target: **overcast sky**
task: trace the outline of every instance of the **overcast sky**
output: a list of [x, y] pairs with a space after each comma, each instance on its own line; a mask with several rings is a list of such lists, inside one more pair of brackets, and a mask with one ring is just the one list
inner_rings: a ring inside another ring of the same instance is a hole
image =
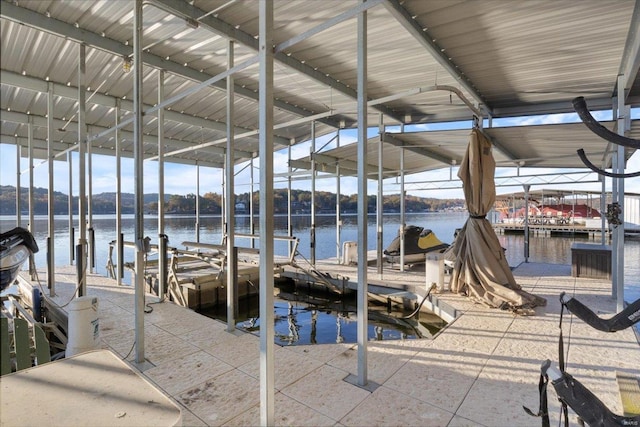
[[[429, 181], [447, 180], [452, 176], [456, 179], [457, 168], [446, 168], [436, 171], [432, 171], [407, 177], [407, 181], [419, 181], [415, 184], [408, 183], [405, 188], [408, 193], [425, 197], [448, 198], [463, 198], [460, 181], [452, 184], [457, 188], [437, 189], [443, 184], [428, 184]], [[196, 183], [197, 171], [195, 166], [165, 163], [165, 194], [187, 194], [196, 192]], [[115, 157], [95, 155], [92, 165], [93, 169], [92, 193], [114, 192], [116, 183], [115, 166]], [[572, 122], [579, 121], [576, 113], [521, 118], [494, 120], [493, 126], [529, 125]], [[15, 146], [8, 144], [0, 144], [0, 185], [16, 185], [16, 161]], [[222, 193], [221, 180], [223, 172], [218, 169], [200, 167], [200, 195], [210, 192]], [[68, 167], [66, 162], [54, 162], [54, 190], [68, 194]], [[144, 162], [144, 183], [145, 193], [158, 193], [157, 162]], [[122, 159], [122, 191], [133, 193], [135, 188], [132, 159]], [[236, 194], [250, 191], [250, 168], [243, 164], [236, 166]], [[601, 183], [575, 184], [535, 185], [532, 189], [544, 188], [595, 191], [601, 191]], [[34, 169], [34, 185], [45, 189], [48, 185], [48, 165], [42, 164]], [[274, 169], [276, 174], [287, 171], [287, 151], [274, 152]], [[341, 182], [341, 194], [351, 195], [357, 193], [357, 182], [355, 178], [342, 177]], [[326, 178], [316, 180], [316, 190], [321, 191], [336, 192], [336, 178]], [[292, 147], [292, 159], [308, 156], [311, 143], [302, 143]], [[625, 192], [640, 194], [640, 177], [625, 179]], [[345, 145], [356, 141], [356, 130], [341, 131], [340, 144]], [[627, 164], [627, 172], [640, 171], [640, 152], [636, 152]], [[385, 194], [399, 193], [399, 186], [395, 180], [385, 180]], [[521, 168], [520, 175], [551, 173], [559, 170]], [[523, 191], [522, 186], [497, 187], [498, 194]], [[516, 170], [512, 168], [498, 168], [495, 176], [513, 176]], [[593, 112], [597, 120], [611, 120], [611, 112]], [[293, 188], [308, 190], [310, 185], [309, 181], [294, 181]], [[258, 158], [254, 162], [255, 191], [258, 191], [259, 170], [257, 170], [259, 163]], [[316, 147], [321, 147], [332, 138], [333, 133], [317, 139]], [[443, 125], [419, 125], [418, 129], [425, 130], [442, 129]], [[368, 187], [369, 194], [377, 194], [377, 184], [372, 180]], [[21, 177], [21, 186], [28, 187], [28, 173], [23, 173]], [[283, 178], [276, 178], [276, 188], [287, 188]], [[631, 114], [634, 119], [640, 118], [640, 109], [634, 109]], [[27, 158], [22, 158], [21, 170], [25, 171], [28, 166]], [[370, 128], [369, 135], [377, 135], [377, 128]], [[77, 175], [74, 179], [74, 194], [77, 194]], [[607, 179], [607, 189], [609, 191], [611, 179]], [[41, 160], [36, 160], [35, 164], [40, 164]], [[469, 127], [470, 123], [461, 125]], [[73, 165], [77, 165], [76, 158]], [[330, 144], [327, 148], [335, 146]]]

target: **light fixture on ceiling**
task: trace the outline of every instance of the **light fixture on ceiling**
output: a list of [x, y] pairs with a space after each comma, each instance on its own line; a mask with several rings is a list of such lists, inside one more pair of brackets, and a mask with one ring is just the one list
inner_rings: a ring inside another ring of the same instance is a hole
[[124, 73], [128, 73], [131, 71], [132, 65], [132, 61], [130, 58], [126, 57], [124, 57], [123, 60], [123, 69]]

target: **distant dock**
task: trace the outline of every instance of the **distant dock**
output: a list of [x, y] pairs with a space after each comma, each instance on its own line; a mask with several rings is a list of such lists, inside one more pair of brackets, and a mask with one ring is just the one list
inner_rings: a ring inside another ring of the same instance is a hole
[[[548, 236], [557, 235], [583, 235], [596, 238], [601, 236], [602, 228], [600, 225], [574, 224], [561, 225], [557, 224], [548, 224], [529, 224], [529, 229], [531, 234], [536, 235]], [[492, 225], [496, 233], [504, 234], [511, 233], [524, 233], [525, 225], [521, 223], [494, 223]], [[610, 230], [605, 227], [604, 231], [607, 238], [610, 236]]]

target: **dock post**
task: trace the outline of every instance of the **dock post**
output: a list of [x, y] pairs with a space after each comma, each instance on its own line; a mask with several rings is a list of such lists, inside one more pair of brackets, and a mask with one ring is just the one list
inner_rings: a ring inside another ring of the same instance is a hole
[[95, 259], [96, 255], [95, 248], [95, 232], [93, 227], [89, 227], [88, 230], [89, 236], [89, 262], [90, 272], [94, 273], [95, 269]]
[[[124, 234], [120, 233], [119, 235], [117, 257], [117, 262], [118, 278], [120, 279], [124, 278]], [[119, 284], [121, 284], [121, 280], [118, 280]]]
[[21, 228], [21, 212], [22, 208], [21, 195], [21, 147], [18, 142], [18, 138], [15, 136], [16, 148], [16, 210], [16, 226]]
[[73, 264], [76, 259], [75, 250], [74, 251], [75, 246], [74, 241], [75, 243], [75, 228], [73, 227], [71, 228], [70, 229], [70, 238], [71, 244], [70, 246], [71, 250], [70, 265], [74, 265]]
[[[34, 151], [33, 122], [32, 117], [28, 117], [28, 145], [29, 179], [28, 202], [29, 209], [28, 214], [29, 215], [28, 230], [33, 234], [35, 233], [34, 214], [34, 208], [35, 204], [34, 199]], [[35, 280], [36, 269], [35, 268], [35, 256], [30, 251], [29, 258], [29, 272], [31, 280]]]
[[315, 161], [316, 149], [315, 121], [311, 121], [311, 151], [310, 155], [311, 161], [311, 215], [310, 238], [310, 259], [312, 266], [316, 266], [316, 192], [316, 159]]
[[[223, 216], [226, 218], [224, 222], [226, 227], [223, 231], [226, 235], [227, 267], [227, 331], [232, 333], [235, 329], [237, 291], [237, 261], [238, 251], [235, 245], [235, 195], [234, 191], [235, 183], [234, 178], [235, 174], [234, 165], [235, 153], [234, 155], [235, 138], [234, 121], [234, 105], [235, 101], [234, 92], [234, 75], [230, 74], [227, 78], [227, 90], [226, 109], [227, 117], [226, 130], [227, 136], [224, 168], [226, 185], [224, 194], [225, 198], [224, 211]], [[227, 70], [233, 68], [234, 64], [234, 40], [229, 40], [227, 44]]]
[[68, 218], [69, 240], [69, 265], [73, 265], [75, 258], [74, 246], [75, 242], [73, 222], [73, 177], [72, 156], [71, 152], [67, 152], [68, 174]]
[[75, 246], [76, 258], [76, 269], [78, 281], [77, 288], [77, 297], [81, 297], [86, 295], [86, 275], [85, 266], [84, 245], [79, 244]]
[[50, 294], [56, 295], [54, 291], [55, 287], [54, 281], [55, 279], [54, 270], [55, 268], [53, 260], [53, 242], [52, 237], [47, 237], [46, 241], [47, 251], [47, 280], [49, 291], [50, 289]]
[[384, 122], [382, 113], [379, 114], [379, 129], [378, 152], [378, 171], [377, 194], [376, 213], [377, 235], [376, 249], [377, 269], [377, 274], [381, 277], [383, 273], [383, 211], [384, 210], [383, 203], [383, 143], [385, 132]]
[[259, 62], [259, 146], [260, 170], [259, 213], [260, 255], [259, 270], [260, 284], [259, 289], [260, 299], [259, 310], [261, 327], [260, 339], [260, 423], [264, 426], [274, 425], [275, 376], [274, 353], [275, 349], [273, 272], [274, 258], [274, 218], [272, 214], [274, 203], [273, 197], [274, 171], [273, 157], [274, 145], [273, 141], [274, 129], [274, 54], [273, 50], [274, 28], [274, 4], [270, 1], [259, 1], [258, 5], [259, 15], [259, 44], [258, 48]]
[[[624, 178], [614, 178], [618, 183], [617, 201], [620, 209], [620, 224], [615, 227], [613, 231], [617, 237], [616, 246], [613, 252], [615, 255], [616, 264], [612, 267], [617, 271], [614, 293], [618, 311], [624, 310], [624, 221], [625, 183]], [[628, 124], [627, 120], [630, 113], [630, 107], [625, 105], [625, 91], [628, 76], [624, 74], [620, 74], [617, 78], [617, 130], [619, 135], [624, 136]], [[625, 147], [618, 145], [617, 152], [614, 156], [615, 158], [617, 154], [617, 172], [623, 174], [625, 171]]]
[[47, 246], [48, 254], [50, 261], [47, 267], [47, 280], [50, 296], [55, 296], [55, 268], [54, 264], [55, 257], [54, 253], [55, 249], [55, 233], [54, 220], [55, 210], [54, 187], [54, 143], [53, 139], [54, 135], [54, 120], [53, 115], [54, 105], [53, 82], [48, 82], [47, 101], [47, 146], [48, 168], [48, 238]]
[[134, 120], [133, 124], [134, 142], [134, 162], [135, 194], [134, 212], [135, 220], [134, 234], [135, 238], [135, 280], [134, 284], [135, 292], [135, 322], [135, 363], [142, 364], [145, 359], [144, 311], [145, 297], [144, 272], [144, 189], [143, 179], [144, 175], [144, 152], [142, 111], [143, 107], [143, 65], [142, 58], [143, 16], [142, 0], [134, 0], [133, 28], [133, 88]]
[[525, 215], [524, 220], [525, 218], [524, 225], [524, 253], [525, 263], [528, 263], [529, 253], [529, 193], [530, 185], [528, 184], [523, 185], [525, 194]]
[[159, 269], [158, 292], [159, 301], [163, 301], [164, 299], [168, 273], [167, 268], [167, 256], [168, 236], [165, 234], [159, 234], [159, 263], [158, 267]]
[[358, 375], [357, 384], [364, 387], [368, 382], [367, 363], [368, 317], [367, 296], [368, 290], [367, 263], [367, 230], [368, 226], [367, 177], [367, 118], [367, 11], [358, 14], [357, 23], [357, 119], [358, 127], [357, 158], [358, 194], [357, 198], [358, 214], [357, 218], [358, 228], [358, 266], [357, 325], [358, 357]]

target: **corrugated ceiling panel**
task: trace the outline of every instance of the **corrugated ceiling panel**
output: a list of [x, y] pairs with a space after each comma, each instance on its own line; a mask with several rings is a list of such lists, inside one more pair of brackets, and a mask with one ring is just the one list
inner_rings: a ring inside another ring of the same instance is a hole
[[615, 2], [601, 1], [566, 2], [544, 1], [511, 2], [508, 7], [501, 1], [465, 2], [460, 3], [440, 2], [423, 2], [414, 0], [405, 2], [405, 6], [428, 31], [437, 42], [476, 85], [492, 107], [506, 107], [523, 103], [564, 100], [573, 96], [611, 95], [619, 67], [633, 9], [634, 2], [625, 0]]
[[[533, 103], [553, 101], [569, 102], [576, 95], [609, 97], [615, 83], [634, 5], [632, 0], [566, 2], [535, 0], [508, 3], [501, 1], [405, 0], [402, 5], [464, 72], [493, 107], [526, 107]], [[368, 96], [372, 99], [402, 93], [407, 90], [436, 84], [460, 86], [382, 5], [369, 10]], [[182, 18], [174, 17], [150, 4], [144, 4], [144, 45], [152, 54], [175, 61], [179, 69], [217, 74], [226, 69], [226, 39], [203, 28], [191, 29]], [[2, 19], [0, 25], [3, 70], [58, 83], [77, 86], [77, 43]], [[46, 14], [71, 25], [130, 46], [132, 38], [132, 3], [107, 0], [63, 1], [20, 0], [18, 7], [37, 11], [44, 22]], [[356, 17], [292, 46], [286, 53], [351, 89], [356, 89]], [[279, 63], [274, 76], [276, 98], [311, 114], [333, 108], [346, 110], [347, 126], [356, 118], [353, 98]], [[277, 0], [275, 13], [276, 43], [287, 40], [359, 4], [357, 0], [305, 1]], [[386, 104], [402, 117], [409, 113], [415, 122], [470, 119], [469, 109], [448, 92], [432, 92], [397, 97]], [[133, 74], [122, 71], [122, 56], [87, 47], [87, 96], [97, 89], [100, 94], [131, 100]], [[547, 135], [541, 128], [522, 130], [489, 130], [519, 158], [570, 155], [560, 147], [563, 143], [573, 151], [576, 136], [564, 135], [562, 128], [549, 129]], [[256, 1], [196, 0], [193, 4], [204, 12], [222, 8], [212, 15], [255, 37], [258, 32], [258, 9]], [[172, 105], [170, 110], [223, 123], [227, 119], [225, 90], [205, 88]], [[236, 75], [236, 86], [252, 91], [254, 99], [236, 96], [236, 125], [251, 129], [258, 127], [257, 92], [257, 65]], [[46, 95], [29, 90], [12, 88], [2, 85], [2, 108], [42, 116], [46, 115]], [[167, 121], [167, 134], [192, 141], [174, 141], [176, 146], [223, 138], [223, 132]], [[428, 136], [439, 140], [406, 141], [411, 144], [430, 145], [452, 159], [460, 156], [467, 141], [463, 135], [434, 133]], [[109, 106], [95, 106], [90, 100], [86, 119], [96, 128], [113, 125], [113, 112]], [[157, 70], [145, 66], [143, 92], [144, 101], [151, 106], [157, 102]], [[75, 117], [77, 107], [74, 99], [56, 97], [54, 117], [66, 121]], [[166, 73], [167, 98], [195, 85], [193, 81]], [[310, 123], [301, 123], [276, 133], [297, 142], [310, 137]], [[276, 108], [274, 119], [277, 125], [296, 119], [299, 115]], [[252, 48], [236, 44], [236, 64], [256, 54]], [[257, 151], [257, 137], [238, 140], [238, 150]], [[2, 134], [26, 133], [26, 126], [3, 123]], [[143, 128], [153, 137], [157, 123], [148, 117]], [[315, 134], [321, 135], [334, 129], [318, 122]], [[73, 120], [62, 138], [71, 138], [77, 125]], [[580, 139], [593, 154], [600, 149], [601, 141], [590, 145]], [[374, 108], [369, 109], [369, 124], [379, 123]], [[394, 159], [399, 150], [391, 145], [385, 153]], [[442, 162], [422, 159], [428, 169]], [[183, 156], [189, 161], [196, 158], [191, 154]]]

